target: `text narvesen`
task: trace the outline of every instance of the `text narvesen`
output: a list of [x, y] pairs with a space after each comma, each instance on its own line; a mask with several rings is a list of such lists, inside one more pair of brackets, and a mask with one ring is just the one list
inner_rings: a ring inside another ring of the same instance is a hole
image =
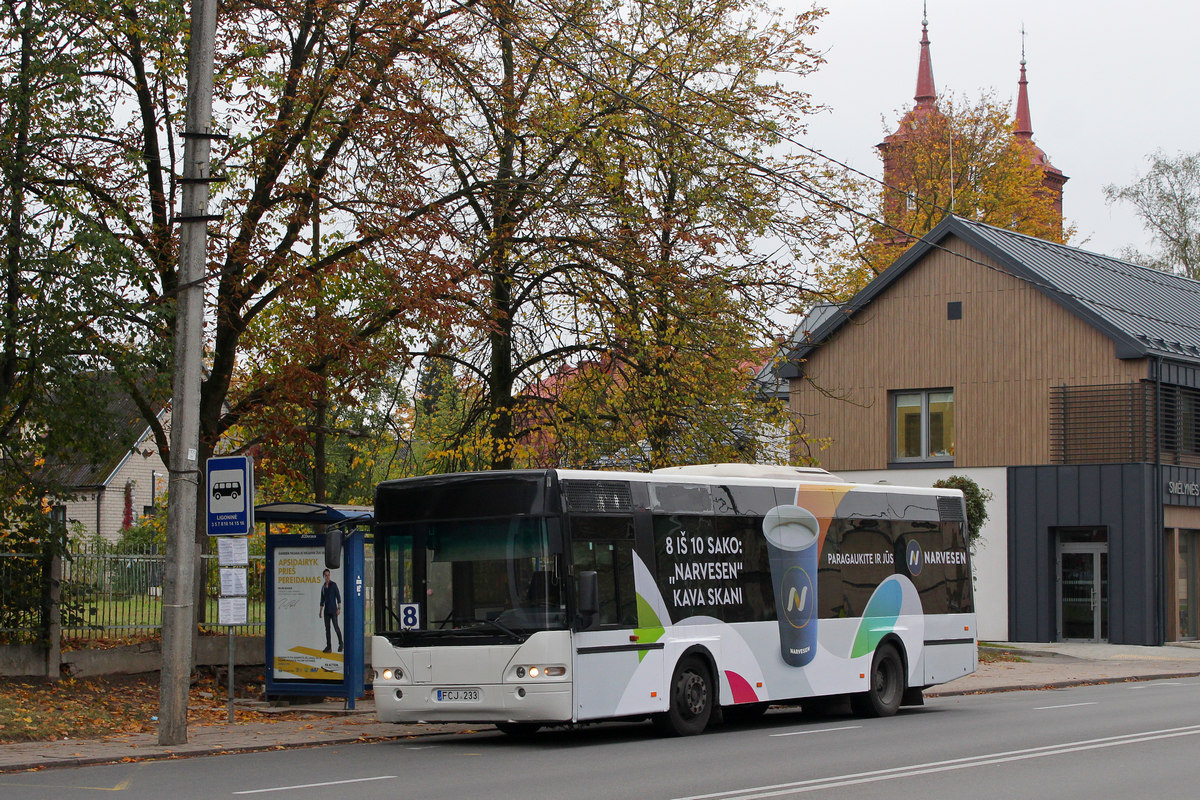
[[[829, 553], [826, 560], [829, 565], [845, 566], [850, 565], [890, 565], [894, 563], [894, 555], [890, 552], [877, 552], [873, 553]], [[923, 563], [929, 565], [965, 565], [967, 561], [967, 555], [965, 551], [924, 551], [923, 556]]]
[[321, 584], [323, 580], [320, 574], [310, 572], [306, 574], [297, 574], [297, 569], [301, 567], [319, 567], [321, 561], [316, 557], [290, 557], [279, 559], [276, 565], [277, 584]]
[[[722, 581], [731, 583], [739, 580], [743, 567], [742, 561], [726, 560], [698, 560], [707, 556], [741, 556], [743, 543], [736, 537], [708, 536], [694, 535], [682, 531], [665, 539], [666, 554], [677, 556], [695, 556], [697, 560], [676, 562], [668, 583], [702, 581], [709, 582]], [[743, 588], [739, 585], [726, 586], [682, 587], [672, 588], [672, 601], [675, 607], [690, 607], [736, 605], [743, 603]]]
[[[743, 588], [739, 583], [744, 567], [743, 560], [732, 558], [743, 555], [743, 542], [737, 537], [695, 535], [685, 530], [674, 533], [663, 540], [664, 554], [676, 558], [666, 579], [671, 591], [670, 600], [675, 608], [693, 608], [737, 605], [744, 602]], [[825, 554], [825, 563], [830, 566], [893, 566], [896, 558], [892, 552], [853, 553], [830, 552]], [[929, 550], [922, 553], [924, 565], [967, 565], [966, 551]], [[795, 602], [800, 598], [788, 598]]]

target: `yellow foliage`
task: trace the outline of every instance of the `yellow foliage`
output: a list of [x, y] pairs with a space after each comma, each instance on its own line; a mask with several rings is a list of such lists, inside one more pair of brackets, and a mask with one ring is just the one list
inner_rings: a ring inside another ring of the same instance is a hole
[[974, 104], [959, 103], [953, 97], [941, 99], [932, 111], [907, 114], [896, 133], [888, 138], [888, 158], [892, 160], [888, 185], [844, 175], [840, 192], [847, 206], [863, 211], [847, 220], [842, 238], [825, 254], [824, 265], [817, 270], [818, 295], [832, 302], [845, 301], [896, 260], [901, 254], [949, 213], [1056, 242], [1066, 242], [1073, 233], [1056, 208], [1054, 194], [1044, 186], [1045, 169], [1032, 142], [1017, 137], [1006, 107], [986, 94]]

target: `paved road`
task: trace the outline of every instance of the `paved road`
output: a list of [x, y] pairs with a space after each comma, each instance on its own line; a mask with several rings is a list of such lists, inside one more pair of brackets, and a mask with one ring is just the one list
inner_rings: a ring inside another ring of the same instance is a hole
[[657, 739], [646, 725], [608, 724], [542, 736], [533, 744], [517, 742], [493, 731], [439, 735], [383, 742], [0, 775], [0, 798], [187, 797], [323, 799], [339, 797], [437, 800], [623, 798], [675, 800], [747, 800], [774, 797], [961, 799], [966, 785], [973, 799], [1024, 797], [1085, 798], [1129, 796], [1192, 797], [1200, 772], [1195, 755], [1200, 741], [1200, 677], [1041, 691], [939, 697], [890, 719], [863, 720], [848, 716], [811, 717], [788, 711], [773, 711], [759, 725], [723, 728], [689, 739]]

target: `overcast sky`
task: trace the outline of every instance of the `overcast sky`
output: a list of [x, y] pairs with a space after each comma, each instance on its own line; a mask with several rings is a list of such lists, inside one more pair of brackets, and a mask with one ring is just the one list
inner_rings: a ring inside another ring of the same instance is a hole
[[[1129, 183], [1146, 170], [1146, 156], [1158, 148], [1170, 154], [1200, 151], [1200, 4], [1178, 0], [1004, 0], [928, 0], [928, 14], [932, 61], [937, 91], [974, 102], [986, 90], [994, 90], [997, 98], [1015, 105], [1023, 24], [1034, 140], [1070, 179], [1064, 191], [1064, 214], [1079, 230], [1073, 245], [1115, 256], [1125, 246], [1148, 249], [1148, 238], [1129, 205], [1107, 205], [1103, 195], [1104, 185]], [[828, 62], [803, 85], [816, 101], [831, 108], [812, 120], [806, 144], [875, 176], [882, 171], [875, 147], [884, 134], [882, 118], [892, 130], [901, 112], [912, 105], [917, 71], [922, 12], [922, 0], [825, 0], [828, 11], [816, 41]], [[777, 0], [796, 10], [809, 7], [803, 0]]]

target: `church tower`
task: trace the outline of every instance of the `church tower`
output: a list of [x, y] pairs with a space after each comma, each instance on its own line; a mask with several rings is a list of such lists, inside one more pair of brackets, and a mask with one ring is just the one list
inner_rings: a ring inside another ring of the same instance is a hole
[[[883, 159], [883, 183], [889, 187], [901, 186], [906, 182], [900, 174], [900, 163], [903, 150], [915, 127], [928, 116], [941, 114], [936, 105], [937, 98], [934, 80], [928, 32], [928, 18], [923, 17], [917, 80], [914, 98], [915, 104], [900, 121], [896, 130], [877, 145]], [[902, 227], [902, 220], [913, 202], [900, 191], [888, 189], [884, 206], [884, 222], [895, 227]]]
[[1022, 41], [1018, 97], [1015, 124], [1015, 135], [1027, 145], [1032, 163], [1043, 171], [1042, 185], [1044, 190], [1052, 199], [1059, 223], [1059, 228], [1061, 233], [1063, 214], [1063, 188], [1069, 178], [1050, 162], [1045, 152], [1033, 142], [1033, 134], [1029, 107], [1024, 46]]
[[[938, 109], [926, 14], [923, 18], [914, 105], [901, 119], [895, 131], [877, 145], [883, 161], [883, 181], [886, 187], [883, 211], [884, 223], [892, 229], [882, 240], [888, 244], [908, 242], [912, 239], [897, 233], [895, 229], [906, 229], [905, 218], [916, 207], [915, 199], [899, 188], [910, 184], [909, 176], [903, 174], [905, 148], [918, 129], [930, 123], [938, 122], [943, 113]], [[1028, 151], [1031, 163], [1042, 171], [1042, 189], [1051, 199], [1061, 233], [1063, 216], [1062, 209], [1063, 187], [1068, 178], [1050, 162], [1045, 152], [1034, 143], [1029, 106], [1024, 45], [1023, 40], [1014, 135]], [[955, 166], [951, 155], [951, 176]]]

